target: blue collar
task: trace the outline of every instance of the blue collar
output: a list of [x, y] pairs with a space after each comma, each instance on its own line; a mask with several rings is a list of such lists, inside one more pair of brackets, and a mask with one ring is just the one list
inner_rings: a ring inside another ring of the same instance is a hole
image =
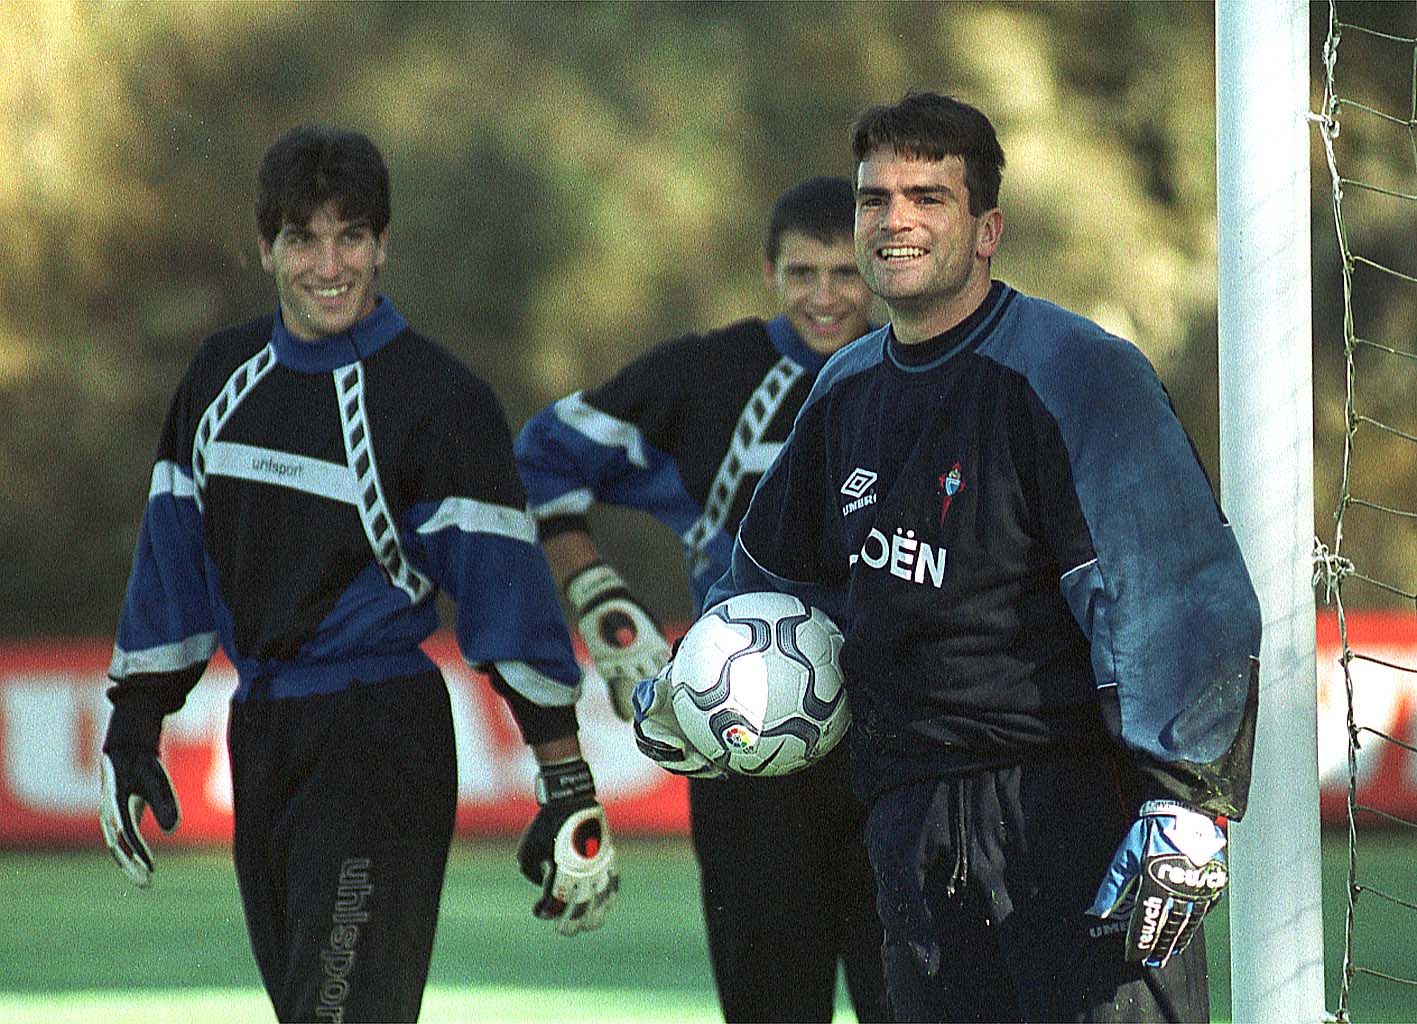
[[375, 309], [344, 333], [313, 341], [306, 341], [291, 335], [285, 326], [279, 306], [274, 319], [271, 340], [278, 362], [293, 370], [310, 373], [327, 372], [371, 356], [407, 328], [407, 322], [387, 297], [381, 294], [376, 297]]
[[786, 315], [780, 315], [764, 325], [770, 340], [777, 351], [813, 374], [819, 371], [828, 358], [810, 349], [792, 326]]

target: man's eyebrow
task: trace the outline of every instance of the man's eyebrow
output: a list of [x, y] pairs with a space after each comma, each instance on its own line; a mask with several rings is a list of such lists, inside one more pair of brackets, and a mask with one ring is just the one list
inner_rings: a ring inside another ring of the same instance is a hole
[[[923, 184], [907, 186], [896, 191], [908, 196], [923, 195], [953, 194], [954, 190], [949, 185], [942, 183], [935, 184]], [[861, 186], [856, 189], [858, 195], [867, 195], [880, 196], [889, 194], [892, 190], [879, 186]]]

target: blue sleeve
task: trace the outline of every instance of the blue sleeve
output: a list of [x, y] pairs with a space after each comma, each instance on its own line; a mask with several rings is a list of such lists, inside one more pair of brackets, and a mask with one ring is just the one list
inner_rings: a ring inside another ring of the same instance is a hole
[[485, 382], [468, 373], [456, 400], [441, 404], [436, 428], [428, 432], [437, 444], [419, 455], [416, 473], [423, 481], [418, 498], [410, 503], [399, 531], [410, 560], [456, 603], [455, 634], [463, 657], [475, 667], [495, 667], [503, 682], [533, 704], [543, 707], [568, 707], [578, 700], [581, 677], [550, 568], [537, 540], [535, 525], [526, 510], [526, 496], [513, 458], [511, 438], [501, 406]]
[[583, 515], [596, 501], [642, 510], [682, 534], [699, 514], [695, 501], [686, 492], [673, 457], [648, 443], [639, 425], [601, 410], [588, 401], [584, 392], [576, 392], [539, 411], [520, 431], [514, 452], [528, 495], [530, 512], [538, 521], [566, 515]]
[[153, 468], [147, 506], [142, 519], [130, 577], [120, 617], [109, 675], [117, 683], [135, 676], [179, 672], [204, 665], [216, 649], [217, 637], [207, 594], [201, 516], [195, 504], [191, 471], [163, 458]]
[[[1138, 349], [1089, 325], [1090, 330], [1027, 371], [1042, 404], [1039, 430], [1058, 442], [1039, 445], [1044, 525], [1063, 571], [1060, 584], [1065, 600], [1091, 644], [1092, 664], [1102, 704], [1119, 738], [1164, 793], [1237, 818], [1245, 806], [1257, 697], [1261, 618], [1258, 601], [1232, 531], [1222, 515], [1200, 461], [1156, 373]], [[1037, 337], [1052, 325], [1042, 324], [1020, 336]]]
[[190, 414], [192, 370], [171, 401], [161, 434], [107, 675], [115, 682], [107, 694], [115, 706], [104, 748], [129, 744], [156, 750], [162, 717], [180, 708], [217, 648], [218, 638], [209, 596], [202, 518], [195, 497], [191, 467], [192, 418]]
[[575, 659], [551, 571], [537, 542], [534, 523], [524, 510], [467, 498], [454, 497], [414, 506], [407, 517], [408, 556], [456, 602], [456, 640], [465, 659], [477, 668], [495, 664], [504, 681], [524, 697], [541, 706], [573, 705], [579, 695], [580, 671]]

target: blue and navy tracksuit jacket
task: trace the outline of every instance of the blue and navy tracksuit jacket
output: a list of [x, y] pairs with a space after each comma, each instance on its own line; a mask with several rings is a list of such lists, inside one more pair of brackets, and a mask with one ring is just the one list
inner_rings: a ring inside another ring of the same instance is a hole
[[1142, 795], [1178, 798], [1212, 814], [1240, 817], [1247, 797], [1257, 695], [1261, 613], [1238, 547], [1164, 388], [1141, 351], [1080, 316], [997, 283], [971, 318], [931, 342], [903, 347], [885, 326], [837, 352], [820, 374], [777, 461], [764, 475], [740, 528], [729, 571], [708, 596], [709, 605], [739, 591], [784, 590], [822, 608], [843, 628], [855, 781], [864, 800], [913, 781], [1020, 762], [1035, 754], [1120, 744], [1140, 774]]
[[488, 669], [514, 709], [551, 723], [552, 736], [572, 731], [580, 677], [550, 572], [528, 515], [503, 410], [488, 385], [440, 346], [410, 329], [391, 301], [381, 295], [374, 311], [343, 335], [308, 344], [288, 334], [278, 313], [217, 333], [203, 342], [174, 396], [163, 428], [109, 672], [115, 713], [108, 741], [155, 746], [161, 716], [179, 708], [219, 645], [238, 671], [235, 701], [308, 696], [428, 671], [434, 666], [418, 646], [439, 624], [435, 595], [440, 589], [456, 602], [456, 638], [468, 662]]
[[751, 318], [700, 335], [689, 335], [658, 345], [597, 388], [575, 392], [543, 409], [524, 426], [516, 441], [516, 455], [543, 538], [586, 526], [585, 512], [596, 502], [633, 508], [650, 514], [681, 537], [695, 610], [701, 610], [707, 589], [727, 567], [734, 534], [760, 476], [773, 461], [826, 358], [808, 348], [783, 316], [767, 322]]

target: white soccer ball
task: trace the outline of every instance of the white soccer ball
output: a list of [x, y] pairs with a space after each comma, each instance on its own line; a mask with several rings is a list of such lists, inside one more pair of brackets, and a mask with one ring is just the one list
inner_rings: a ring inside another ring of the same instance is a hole
[[826, 614], [787, 594], [756, 591], [735, 596], [706, 611], [684, 635], [670, 668], [672, 704], [682, 732], [699, 753], [726, 771], [748, 776], [776, 776], [798, 771], [825, 756], [844, 736], [851, 719], [838, 660], [844, 637]]

